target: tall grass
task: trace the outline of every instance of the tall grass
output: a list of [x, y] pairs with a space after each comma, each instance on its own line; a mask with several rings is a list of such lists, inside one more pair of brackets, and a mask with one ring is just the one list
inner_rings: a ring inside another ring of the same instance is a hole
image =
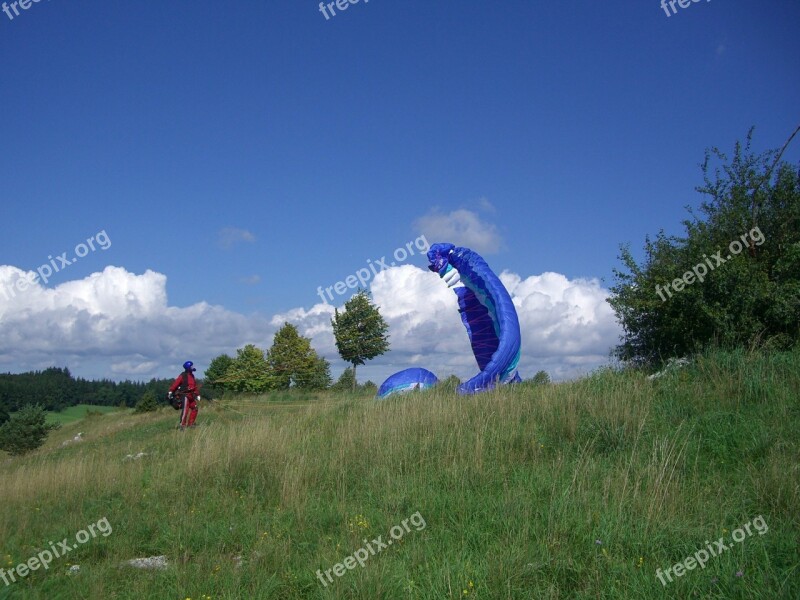
[[[459, 397], [441, 388], [378, 402], [366, 396], [325, 394], [241, 399], [201, 407], [198, 429], [175, 432], [176, 413], [168, 409], [154, 415], [105, 415], [62, 427], [39, 453], [0, 465], [0, 563], [19, 564], [54, 540], [69, 536], [106, 516], [114, 529], [11, 586], [0, 585], [0, 598], [614, 598], [800, 598], [798, 438], [800, 352], [782, 354], [713, 353], [699, 358], [693, 365], [651, 382], [641, 373], [604, 371], [577, 382], [544, 386], [524, 384], [473, 397]], [[760, 514], [769, 526], [767, 534], [753, 536], [665, 587], [655, 578], [656, 569], [666, 569]], [[427, 523], [325, 587], [316, 577], [373, 539], [418, 511]], [[118, 567], [125, 559], [166, 554], [171, 567], [153, 572]], [[59, 446], [80, 428], [87, 441]], [[67, 575], [68, 564], [81, 564], [80, 573]], [[125, 460], [125, 455], [146, 452], [141, 460]]]

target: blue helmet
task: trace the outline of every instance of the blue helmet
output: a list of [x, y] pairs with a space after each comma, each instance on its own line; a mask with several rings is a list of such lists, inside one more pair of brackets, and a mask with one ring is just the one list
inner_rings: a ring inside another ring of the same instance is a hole
[[196, 371], [196, 370], [193, 366], [193, 362], [191, 361], [187, 361], [183, 364], [183, 368], [188, 371]]

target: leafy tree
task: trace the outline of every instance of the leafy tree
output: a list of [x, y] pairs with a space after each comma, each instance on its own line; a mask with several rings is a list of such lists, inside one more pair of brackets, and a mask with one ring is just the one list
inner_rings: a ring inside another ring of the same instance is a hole
[[371, 380], [367, 380], [365, 383], [360, 385], [359, 387], [363, 392], [372, 394], [376, 394], [378, 390], [378, 386], [373, 382]]
[[318, 356], [311, 346], [311, 340], [300, 335], [296, 326], [285, 322], [275, 335], [273, 343], [267, 355], [267, 362], [271, 371], [276, 389], [287, 389], [294, 384], [297, 388], [310, 389], [321, 389], [327, 387], [330, 383], [329, 365], [325, 359]]
[[548, 385], [551, 381], [549, 375], [545, 370], [541, 370], [536, 373], [532, 379], [532, 383], [538, 385]]
[[354, 369], [348, 366], [342, 373], [336, 383], [331, 386], [331, 389], [337, 391], [354, 391], [356, 383]]
[[[699, 216], [690, 210], [691, 218], [684, 221], [685, 236], [680, 238], [659, 233], [654, 240], [646, 238], [643, 264], [638, 264], [627, 246], [622, 246], [620, 257], [625, 269], [615, 271], [616, 282], [609, 301], [623, 327], [623, 336], [615, 351], [618, 358], [636, 364], [660, 363], [672, 357], [684, 356], [707, 346], [737, 347], [763, 344], [776, 348], [786, 348], [800, 341], [800, 177], [791, 165], [779, 163], [783, 150], [756, 154], [751, 151], [752, 129], [745, 144], [737, 143], [730, 159], [716, 148], [708, 149], [702, 168], [705, 183], [696, 190], [707, 198], [699, 206]], [[723, 163], [712, 170], [712, 162]]]
[[237, 351], [237, 357], [233, 359], [225, 375], [226, 388], [239, 392], [260, 393], [274, 388], [275, 383], [265, 356], [264, 351], [251, 344]]
[[233, 362], [233, 358], [226, 354], [222, 354], [212, 359], [208, 367], [204, 372], [206, 385], [208, 385], [214, 390], [224, 391], [228, 385], [226, 378], [228, 370]]
[[302, 373], [298, 379], [297, 384], [299, 388], [311, 390], [322, 390], [331, 386], [332, 380], [330, 372], [330, 364], [324, 357], [318, 356], [315, 351], [311, 368]]
[[9, 420], [10, 416], [8, 412], [3, 408], [2, 404], [0, 404], [0, 425], [1, 425]]
[[344, 304], [344, 312], [335, 311], [335, 317], [331, 320], [338, 352], [343, 360], [353, 365], [353, 390], [355, 390], [357, 365], [363, 365], [365, 362], [388, 351], [389, 345], [387, 333], [388, 327], [376, 306], [372, 304], [368, 292], [364, 290], [360, 290]]
[[0, 448], [13, 455], [23, 455], [40, 447], [44, 442], [49, 432], [60, 427], [60, 423], [46, 424], [46, 413], [43, 406], [28, 404], [21, 408], [19, 412], [13, 416], [0, 427]]
[[135, 406], [135, 413], [153, 412], [158, 410], [159, 406], [155, 394], [152, 390], [146, 390]]

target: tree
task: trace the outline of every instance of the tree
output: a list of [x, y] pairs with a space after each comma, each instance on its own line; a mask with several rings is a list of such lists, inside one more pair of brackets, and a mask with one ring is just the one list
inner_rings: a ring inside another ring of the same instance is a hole
[[153, 412], [158, 410], [159, 406], [155, 394], [152, 390], [146, 390], [135, 406], [135, 413]]
[[44, 442], [49, 432], [60, 427], [60, 423], [46, 424], [46, 413], [43, 406], [27, 404], [21, 410], [0, 427], [0, 448], [12, 455], [23, 455], [40, 447]]
[[353, 368], [347, 367], [342, 373], [336, 383], [330, 388], [335, 391], [353, 391], [355, 388], [356, 382]]
[[551, 381], [548, 373], [544, 370], [541, 370], [536, 373], [532, 379], [532, 383], [536, 385], [545, 385], [550, 384]]
[[365, 362], [388, 351], [389, 347], [387, 332], [388, 326], [379, 312], [378, 308], [372, 304], [367, 290], [360, 290], [344, 304], [344, 313], [335, 310], [335, 317], [331, 320], [338, 352], [343, 360], [353, 365], [353, 390], [355, 390], [357, 365], [363, 365]]
[[212, 359], [208, 367], [204, 372], [206, 384], [211, 386], [212, 389], [217, 390], [224, 391], [228, 385], [226, 378], [228, 370], [233, 362], [233, 358], [226, 354], [222, 354]]
[[270, 369], [276, 389], [287, 389], [293, 385], [299, 388], [308, 389], [321, 389], [327, 387], [330, 383], [329, 365], [325, 359], [318, 356], [316, 352], [311, 346], [311, 340], [300, 335], [296, 327], [287, 322], [276, 332], [273, 342], [266, 359]]
[[237, 351], [237, 357], [233, 359], [225, 375], [226, 388], [236, 391], [252, 393], [260, 393], [274, 388], [274, 381], [265, 357], [264, 351], [251, 344]]
[[10, 415], [9, 414], [1, 404], [0, 405], [0, 426], [6, 422], [10, 419]]
[[377, 384], [368, 379], [365, 383], [360, 385], [359, 387], [363, 392], [373, 394], [377, 394], [378, 388]]
[[[625, 269], [614, 271], [616, 280], [609, 302], [623, 328], [623, 336], [615, 351], [618, 358], [634, 364], [657, 364], [674, 357], [681, 357], [712, 345], [730, 348], [762, 344], [776, 348], [787, 348], [800, 341], [800, 178], [793, 167], [778, 163], [791, 137], [781, 150], [755, 154], [751, 150], [752, 129], [744, 145], [737, 143], [730, 159], [716, 148], [707, 151], [702, 168], [705, 183], [696, 190], [709, 199], [700, 204], [698, 217], [690, 209], [690, 218], [683, 222], [686, 232], [683, 238], [665, 236], [662, 230], [654, 240], [646, 238], [643, 264], [637, 263], [628, 246], [622, 246], [620, 257]], [[712, 170], [711, 162], [723, 163]]]
[[297, 384], [299, 388], [310, 390], [322, 390], [330, 387], [332, 380], [330, 372], [330, 364], [324, 357], [318, 356], [315, 351], [313, 361], [310, 369], [302, 373], [299, 378]]

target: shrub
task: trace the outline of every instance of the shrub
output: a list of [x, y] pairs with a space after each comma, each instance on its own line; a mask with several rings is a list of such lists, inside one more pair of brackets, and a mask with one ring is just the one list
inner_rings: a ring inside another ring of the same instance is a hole
[[58, 423], [46, 424], [46, 413], [42, 405], [33, 405], [27, 404], [21, 410], [0, 427], [0, 448], [13, 455], [23, 455], [40, 447], [44, 442], [49, 432], [60, 427]]
[[155, 412], [158, 408], [158, 403], [156, 399], [155, 394], [152, 390], [147, 390], [136, 404], [134, 412], [136, 413]]

